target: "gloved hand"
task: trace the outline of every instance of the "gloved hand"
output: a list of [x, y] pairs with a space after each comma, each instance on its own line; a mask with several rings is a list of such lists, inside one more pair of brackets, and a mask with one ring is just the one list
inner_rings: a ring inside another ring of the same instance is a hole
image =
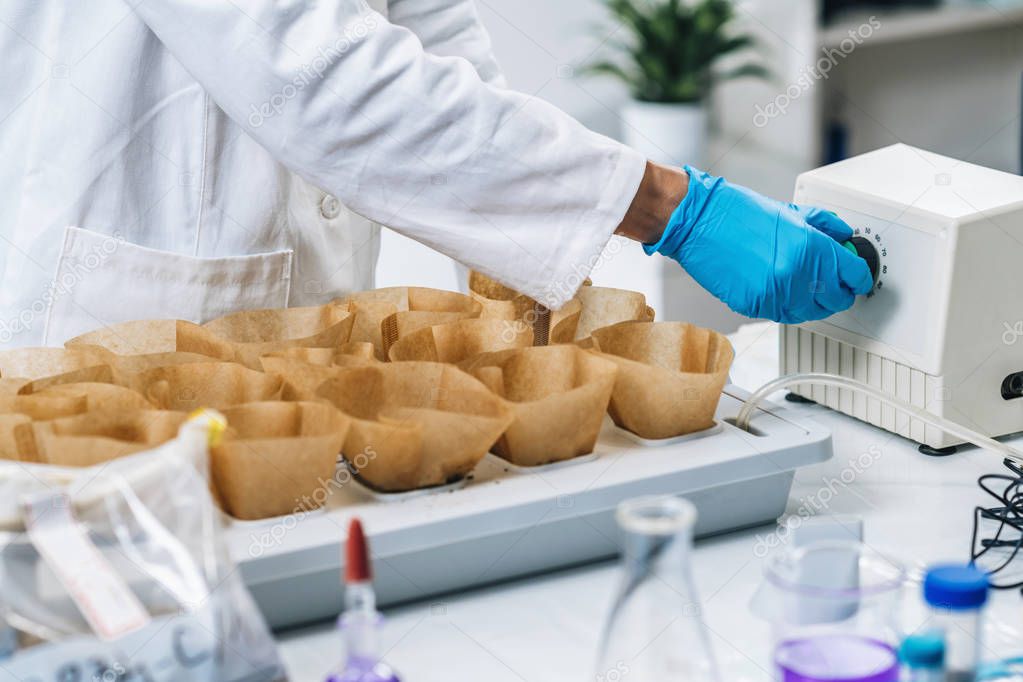
[[867, 263], [840, 245], [852, 237], [852, 229], [834, 214], [819, 209], [782, 203], [687, 166], [690, 180], [687, 195], [671, 217], [659, 242], [643, 246], [648, 255], [657, 252], [675, 260], [701, 285], [735, 311], [746, 316], [790, 323], [824, 318], [852, 306], [856, 294], [868, 294], [873, 283]]

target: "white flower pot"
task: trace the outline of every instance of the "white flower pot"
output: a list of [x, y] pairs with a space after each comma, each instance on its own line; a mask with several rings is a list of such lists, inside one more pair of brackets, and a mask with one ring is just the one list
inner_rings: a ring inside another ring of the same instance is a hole
[[707, 111], [703, 104], [674, 104], [643, 102], [631, 100], [621, 109], [623, 141], [651, 160], [663, 164], [675, 166], [690, 165], [702, 168], [706, 161]]

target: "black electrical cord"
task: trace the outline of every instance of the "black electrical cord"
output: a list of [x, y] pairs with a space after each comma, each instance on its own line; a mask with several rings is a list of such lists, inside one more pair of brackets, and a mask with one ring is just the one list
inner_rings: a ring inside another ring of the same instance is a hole
[[[1007, 457], [1002, 461], [1011, 474], [988, 474], [977, 478], [979, 487], [998, 502], [998, 506], [975, 508], [973, 528], [971, 538], [971, 565], [975, 563], [991, 550], [1008, 550], [1008, 556], [992, 567], [985, 567], [989, 575], [991, 587], [995, 589], [1023, 589], [1023, 579], [1015, 581], [998, 581], [998, 574], [1010, 566], [1023, 549], [1023, 462]], [[992, 537], [980, 537], [981, 527], [985, 522], [996, 522], [997, 529]]]

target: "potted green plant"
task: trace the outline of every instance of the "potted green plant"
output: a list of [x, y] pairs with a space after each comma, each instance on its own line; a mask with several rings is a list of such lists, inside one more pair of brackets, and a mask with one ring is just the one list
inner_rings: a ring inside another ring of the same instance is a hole
[[623, 140], [652, 159], [676, 165], [704, 163], [707, 121], [707, 100], [714, 86], [721, 81], [741, 77], [766, 77], [769, 71], [762, 65], [751, 60], [722, 69], [720, 62], [726, 55], [738, 59], [755, 44], [752, 36], [736, 33], [733, 28], [734, 10], [731, 0], [604, 0], [610, 11], [628, 34], [624, 41], [610, 42], [619, 58], [595, 63], [587, 67], [587, 71], [617, 77], [629, 87], [631, 99], [622, 110]]

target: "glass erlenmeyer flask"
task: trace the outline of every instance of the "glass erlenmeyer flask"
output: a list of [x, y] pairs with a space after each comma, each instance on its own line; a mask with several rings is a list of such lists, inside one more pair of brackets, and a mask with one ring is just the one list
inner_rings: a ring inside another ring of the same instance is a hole
[[690, 560], [696, 511], [691, 502], [678, 498], [665, 496], [637, 498], [620, 503], [615, 516], [624, 536], [622, 559], [624, 578], [603, 631], [596, 673], [596, 682], [717, 682], [718, 675], [699, 601], [691, 576]]

